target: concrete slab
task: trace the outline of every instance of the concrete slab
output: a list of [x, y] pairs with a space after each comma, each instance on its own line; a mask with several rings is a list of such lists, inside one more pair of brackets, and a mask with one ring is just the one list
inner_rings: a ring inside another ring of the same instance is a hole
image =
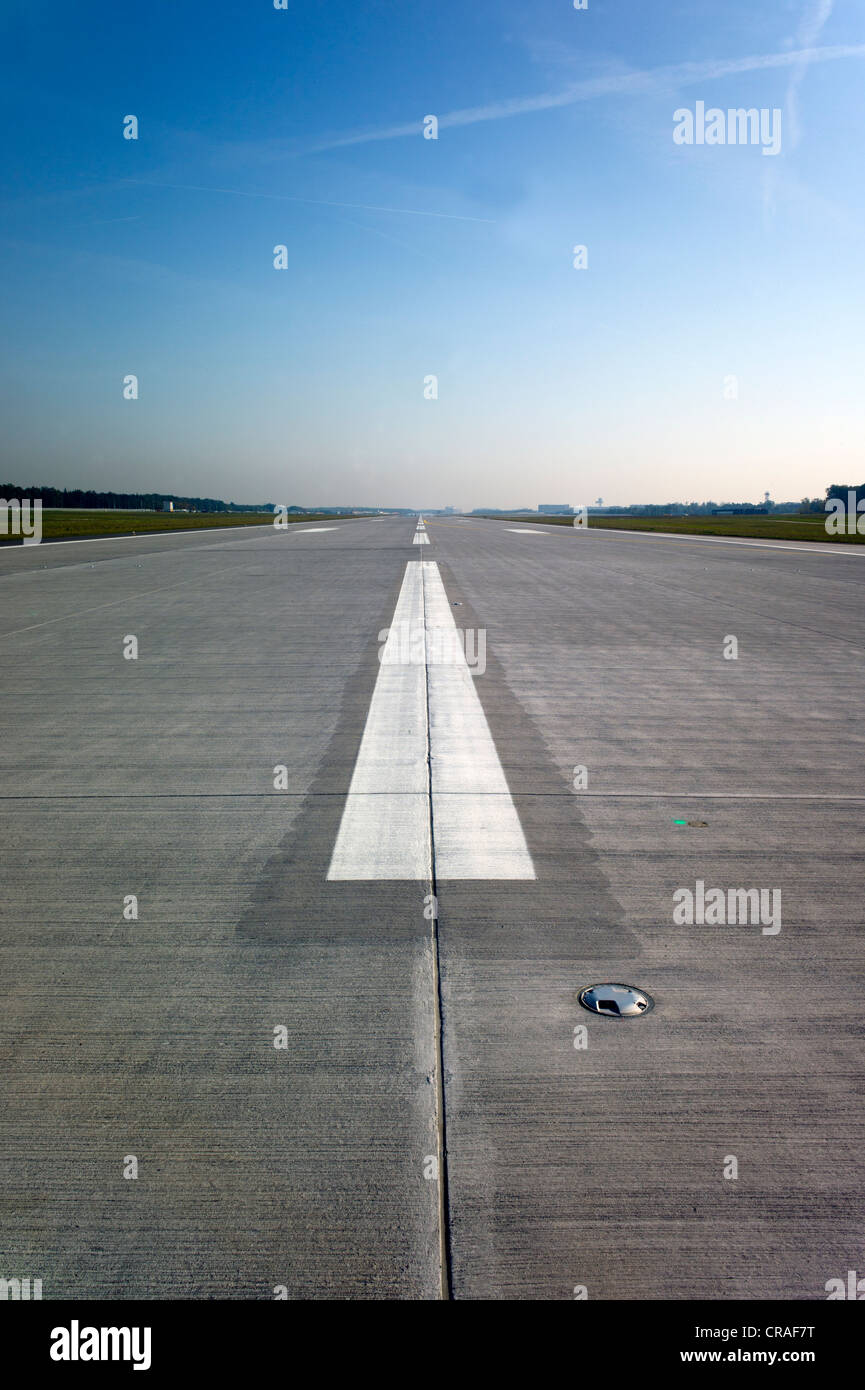
[[[0, 550], [2, 957], [0, 1168], [3, 1276], [42, 1277], [45, 1297], [272, 1298], [280, 1285], [293, 1297], [570, 1299], [584, 1285], [590, 1298], [817, 1299], [861, 1257], [863, 837], [864, 568], [831, 553], [552, 528], [536, 546], [497, 521], [428, 521], [431, 550], [414, 548], [415, 518], [354, 521], [308, 537], [257, 530]], [[378, 632], [390, 623], [407, 564], [434, 557], [458, 627], [486, 630], [486, 670], [473, 679], [538, 877], [533, 881], [440, 882], [438, 932], [424, 913], [432, 884], [325, 880], [378, 673]], [[757, 925], [676, 925], [673, 894], [696, 884], [781, 890], [782, 930], [770, 937]], [[606, 978], [642, 985], [656, 998], [651, 1015], [622, 1023], [590, 1016], [575, 1001], [579, 988]], [[446, 1129], [447, 1165], [438, 1182], [424, 1175]], [[138, 661], [122, 657], [127, 635], [139, 639]], [[124, 1158], [135, 1154], [139, 1178], [123, 1179]], [[123, 915], [127, 895], [138, 896], [138, 920]]]

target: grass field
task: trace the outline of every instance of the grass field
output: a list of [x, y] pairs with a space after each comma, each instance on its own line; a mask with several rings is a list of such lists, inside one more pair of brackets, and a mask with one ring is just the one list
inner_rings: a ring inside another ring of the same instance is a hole
[[[187, 514], [114, 510], [88, 511], [57, 508], [42, 510], [42, 540], [54, 540], [193, 530], [272, 524], [273, 513], [243, 513], [229, 514], [211, 513]], [[287, 517], [288, 523], [320, 520], [331, 514], [321, 513], [300, 515], [292, 514]], [[20, 538], [0, 536], [0, 544], [21, 544]]]
[[[796, 514], [768, 515], [749, 515], [733, 517], [691, 517], [671, 516], [649, 517], [589, 517], [589, 529], [595, 528], [706, 535], [848, 544], [865, 542], [865, 535], [829, 535], [825, 528], [825, 513], [801, 515]], [[512, 517], [497, 517], [493, 519], [549, 525], [573, 526], [573, 517], [543, 517], [520, 515]]]

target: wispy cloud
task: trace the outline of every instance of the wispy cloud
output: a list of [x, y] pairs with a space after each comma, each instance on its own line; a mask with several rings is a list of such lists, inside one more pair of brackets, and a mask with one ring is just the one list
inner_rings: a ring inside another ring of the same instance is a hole
[[271, 199], [314, 206], [387, 213], [484, 223], [491, 223], [493, 219], [401, 207], [394, 207], [305, 198], [290, 195], [222, 187], [193, 185], [130, 178], [121, 180], [122, 183], [129, 183], [149, 187], [215, 194], [224, 194], [242, 197]]
[[[647, 70], [582, 80], [559, 91], [500, 101], [438, 115], [439, 129], [465, 126], [560, 108], [610, 95], [636, 95], [669, 90], [748, 72], [790, 68], [803, 74], [812, 63], [824, 63], [849, 58], [865, 58], [865, 44], [816, 47], [810, 46], [784, 52], [748, 56], [737, 59], [688, 62]], [[311, 154], [345, 147], [418, 135], [423, 129], [422, 115], [401, 125], [324, 136], [294, 149], [293, 153]], [[817, 0], [820, 15], [826, 9], [831, 10], [833, 0]], [[815, 27], [818, 34], [829, 12]]]
[[801, 20], [796, 40], [803, 46], [804, 56], [794, 65], [788, 85], [785, 104], [787, 120], [788, 137], [793, 148], [798, 145], [801, 135], [801, 129], [798, 117], [798, 92], [811, 61], [808, 55], [811, 51], [834, 8], [834, 0], [808, 0], [807, 9]]

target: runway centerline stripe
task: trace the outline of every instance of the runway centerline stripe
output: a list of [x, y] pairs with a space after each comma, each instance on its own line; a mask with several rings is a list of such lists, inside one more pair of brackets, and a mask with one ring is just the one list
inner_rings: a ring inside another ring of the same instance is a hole
[[328, 880], [430, 880], [432, 856], [429, 817], [429, 783], [427, 758], [426, 674], [424, 664], [398, 664], [401, 632], [422, 626], [423, 602], [421, 565], [408, 563], [388, 636], [380, 655], [381, 663], [327, 876]]
[[425, 618], [429, 649], [434, 645], [453, 652], [454, 660], [428, 664], [429, 743], [436, 874], [437, 881], [534, 879], [536, 875], [516, 808], [461, 643], [456, 640], [458, 631], [436, 562], [422, 562]]
[[476, 880], [535, 879], [533, 863], [462, 645], [437, 565], [433, 562], [408, 563], [390, 629], [381, 654], [380, 667], [327, 876], [328, 880], [431, 880], [433, 826], [437, 880]]

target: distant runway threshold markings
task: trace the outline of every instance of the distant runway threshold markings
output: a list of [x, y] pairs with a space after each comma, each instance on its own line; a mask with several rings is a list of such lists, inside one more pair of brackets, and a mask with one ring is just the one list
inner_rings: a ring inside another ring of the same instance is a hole
[[[447, 645], [455, 654], [449, 662], [428, 664], [432, 632], [454, 633], [457, 627], [435, 562], [408, 563], [382, 659], [327, 876], [329, 880], [431, 880], [434, 830], [435, 875], [437, 880], [496, 880], [536, 878], [533, 863], [471, 672], [456, 641]], [[424, 661], [398, 660], [406, 651], [404, 632], [424, 632]]]

